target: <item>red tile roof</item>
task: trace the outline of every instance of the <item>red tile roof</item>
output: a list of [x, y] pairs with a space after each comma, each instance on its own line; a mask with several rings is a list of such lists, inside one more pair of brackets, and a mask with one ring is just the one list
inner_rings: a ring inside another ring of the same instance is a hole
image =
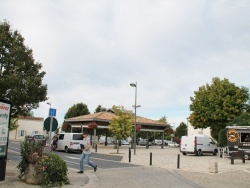
[[[97, 121], [110, 122], [112, 119], [113, 118], [117, 116], [114, 113], [110, 112], [101, 112], [97, 113], [91, 114], [79, 116], [67, 119], [65, 119], [65, 121], [70, 123], [77, 122], [93, 121]], [[136, 118], [136, 122], [137, 124], [152, 125], [165, 126], [169, 126], [165, 123], [163, 123], [159, 121], [153, 120], [146, 118], [138, 116]]]

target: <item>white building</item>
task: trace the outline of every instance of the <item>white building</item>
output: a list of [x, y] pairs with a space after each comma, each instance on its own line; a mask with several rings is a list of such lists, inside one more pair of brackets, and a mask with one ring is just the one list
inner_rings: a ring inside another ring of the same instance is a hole
[[9, 132], [9, 140], [22, 140], [26, 137], [25, 136], [33, 134], [42, 134], [46, 136], [46, 131], [44, 131], [44, 118], [38, 117], [19, 117], [17, 124], [19, 125], [17, 129]]
[[206, 135], [210, 137], [211, 137], [210, 128], [202, 129], [194, 129], [194, 127], [190, 124], [192, 123], [188, 122], [188, 133], [187, 134], [188, 136], [193, 135]]

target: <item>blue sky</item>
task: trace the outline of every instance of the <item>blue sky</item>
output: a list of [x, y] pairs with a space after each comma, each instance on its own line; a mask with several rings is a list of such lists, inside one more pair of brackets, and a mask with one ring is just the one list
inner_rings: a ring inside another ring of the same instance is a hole
[[[135, 98], [135, 89], [129, 85], [137, 81], [137, 104], [142, 105], [137, 110], [137, 115], [157, 120], [165, 115], [169, 123], [177, 125], [181, 122], [185, 122], [190, 113], [189, 108], [190, 98], [199, 87], [211, 82], [213, 77], [225, 78], [239, 86], [249, 87], [250, 53], [250, 1], [246, 0], [156, 0], [152, 1], [146, 0], [107, 0], [103, 1], [67, 0], [25, 0], [21, 1], [15, 0], [0, 0], [0, 20], [7, 19], [14, 28], [20, 31], [25, 40], [25, 44], [32, 49], [35, 60], [43, 65], [42, 70], [46, 72], [43, 83], [48, 85], [48, 96], [53, 108], [57, 108], [57, 117], [60, 125], [63, 121], [63, 118], [68, 109], [75, 104], [82, 102], [88, 105], [91, 114], [99, 104], [109, 109], [114, 105], [121, 105], [132, 111]], [[49, 106], [43, 101], [38, 109], [34, 111], [34, 116], [47, 118]]]

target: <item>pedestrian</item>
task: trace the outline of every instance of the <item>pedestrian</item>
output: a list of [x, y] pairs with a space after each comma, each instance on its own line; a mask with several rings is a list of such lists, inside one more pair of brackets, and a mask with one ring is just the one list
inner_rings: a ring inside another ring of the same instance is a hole
[[89, 133], [85, 132], [83, 134], [83, 145], [84, 147], [82, 149], [82, 153], [80, 159], [80, 171], [76, 173], [84, 173], [84, 168], [83, 161], [85, 158], [89, 166], [90, 165], [94, 170], [95, 173], [97, 169], [97, 165], [96, 165], [92, 162], [90, 161], [91, 149], [90, 138], [89, 140], [88, 134]]
[[56, 151], [58, 140], [57, 134], [56, 136], [55, 134], [53, 138], [52, 149], [54, 151]]

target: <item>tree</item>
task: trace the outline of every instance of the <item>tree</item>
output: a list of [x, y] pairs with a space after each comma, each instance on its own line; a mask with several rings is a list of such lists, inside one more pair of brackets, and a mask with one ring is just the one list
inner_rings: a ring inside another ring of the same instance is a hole
[[245, 111], [249, 108], [248, 102], [249, 102], [249, 92], [247, 88], [243, 87], [237, 87], [234, 83], [230, 83], [228, 79], [221, 80], [216, 77], [212, 79], [212, 85], [207, 84], [204, 86], [199, 87], [199, 90], [194, 92], [195, 96], [190, 98], [192, 102], [190, 109], [192, 112], [190, 116], [190, 122], [194, 128], [204, 128], [211, 127], [211, 133], [212, 137], [218, 140], [218, 133], [221, 129], [225, 128], [226, 124], [234, 119]]
[[[78, 104], [75, 104], [71, 107], [70, 107], [64, 117], [64, 119], [66, 119], [79, 116], [84, 115], [90, 114], [90, 113], [86, 104], [80, 103], [76, 103]], [[71, 125], [65, 122], [62, 125], [62, 131], [69, 132], [71, 132]]]
[[66, 119], [79, 116], [84, 115], [90, 114], [90, 113], [86, 104], [80, 103], [76, 104], [75, 104], [71, 107], [69, 109], [66, 114], [65, 113], [64, 119]]
[[246, 112], [244, 113], [243, 113], [239, 116], [237, 117], [232, 121], [227, 124], [228, 125], [230, 126], [231, 125], [235, 124], [237, 126], [250, 126], [250, 114]]
[[108, 110], [100, 105], [98, 105], [97, 108], [96, 108], [94, 113], [103, 112], [104, 110], [104, 112]]
[[19, 116], [26, 116], [31, 110], [39, 107], [39, 102], [47, 100], [47, 85], [42, 84], [43, 77], [45, 76], [45, 72], [40, 70], [43, 66], [39, 63], [35, 62], [33, 57], [32, 50], [24, 44], [24, 39], [20, 33], [16, 30], [12, 31], [10, 24], [6, 21], [0, 23], [0, 84], [1, 88], [0, 93], [0, 98], [11, 101], [12, 103], [12, 118], [16, 118]]
[[186, 135], [187, 131], [187, 125], [183, 122], [179, 123], [181, 124], [176, 128], [175, 136], [179, 137], [180, 139], [182, 135], [183, 136]]
[[[114, 106], [112, 107], [115, 113], [116, 117], [113, 118], [110, 123], [108, 127], [112, 135], [118, 140], [125, 139], [130, 136], [132, 135], [133, 127], [133, 123], [132, 125], [133, 120], [133, 116], [131, 111], [125, 110], [123, 106]], [[119, 145], [118, 143], [117, 149], [117, 153], [119, 153]]]
[[167, 117], [165, 116], [162, 117], [158, 120], [163, 123], [167, 123]]

